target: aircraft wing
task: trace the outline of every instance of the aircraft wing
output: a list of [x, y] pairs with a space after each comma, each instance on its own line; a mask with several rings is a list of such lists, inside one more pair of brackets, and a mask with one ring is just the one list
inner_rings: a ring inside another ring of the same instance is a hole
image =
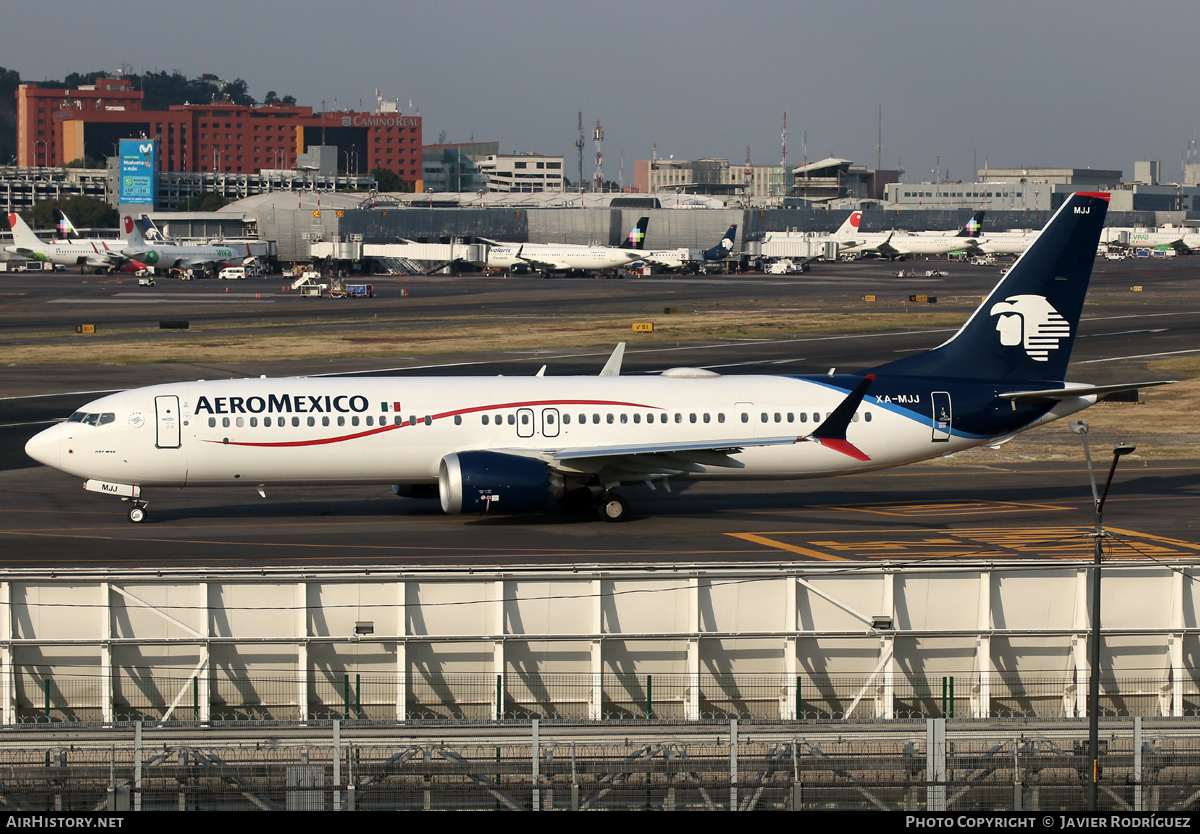
[[1173, 384], [1177, 380], [1160, 380], [1146, 382], [1103, 385], [1086, 385], [1078, 384], [1058, 389], [1049, 389], [1007, 392], [998, 395], [1002, 398], [1017, 401], [1054, 401], [1094, 395], [1102, 399], [1114, 395], [1160, 385]]
[[606, 477], [627, 481], [635, 481], [654, 476], [669, 476], [702, 471], [709, 467], [743, 469], [745, 464], [731, 456], [750, 446], [793, 445], [801, 440], [796, 435], [779, 437], [763, 438], [726, 439], [706, 441], [548, 449], [537, 451], [526, 449], [491, 449], [496, 452], [541, 460], [555, 470], [572, 473], [605, 473]]
[[516, 258], [536, 269], [544, 271], [565, 271], [573, 268], [571, 265], [563, 261], [549, 261], [523, 255], [518, 252]]

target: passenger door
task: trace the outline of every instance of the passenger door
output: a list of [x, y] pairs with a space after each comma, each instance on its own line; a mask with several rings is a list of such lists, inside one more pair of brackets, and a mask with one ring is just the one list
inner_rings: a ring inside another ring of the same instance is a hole
[[176, 395], [155, 396], [156, 426], [156, 448], [179, 448], [181, 435], [179, 415], [179, 399]]

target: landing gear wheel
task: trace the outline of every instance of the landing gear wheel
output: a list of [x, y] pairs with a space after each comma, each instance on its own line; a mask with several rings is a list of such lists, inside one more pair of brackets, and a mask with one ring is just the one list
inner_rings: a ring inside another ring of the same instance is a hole
[[128, 515], [130, 522], [135, 523], [142, 523], [146, 517], [146, 504], [139, 502], [133, 504], [129, 510]]
[[607, 492], [599, 497], [596, 504], [596, 512], [599, 519], [608, 522], [617, 522], [626, 520], [628, 516], [629, 505], [626, 499], [617, 493]]

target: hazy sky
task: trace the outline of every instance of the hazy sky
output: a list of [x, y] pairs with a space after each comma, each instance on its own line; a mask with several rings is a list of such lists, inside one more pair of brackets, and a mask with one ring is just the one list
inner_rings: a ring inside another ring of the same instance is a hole
[[583, 111], [585, 177], [595, 168], [591, 134], [598, 117], [604, 126], [605, 176], [617, 180], [623, 154], [625, 184], [632, 183], [632, 160], [650, 158], [654, 142], [661, 157], [744, 159], [747, 144], [756, 164], [778, 164], [783, 112], [788, 112], [787, 156], [792, 165], [802, 161], [804, 130], [810, 161], [832, 154], [875, 167], [879, 105], [883, 105], [883, 167], [903, 166], [907, 182], [930, 180], [937, 164], [954, 179], [972, 179], [973, 166], [1069, 166], [1120, 169], [1130, 178], [1135, 160], [1160, 160], [1163, 180], [1179, 180], [1184, 148], [1199, 135], [1200, 3], [1195, 0], [976, 0], [789, 2], [785, 0], [609, 0], [591, 3], [539, 0], [404, 2], [373, 0], [258, 2], [254, 0], [60, 2], [51, 4], [4, 0], [2, 65], [33, 81], [97, 69], [167, 70], [245, 79], [258, 100], [272, 89], [310, 105], [373, 110], [376, 87], [410, 113], [409, 100], [424, 118], [424, 141], [495, 140], [503, 150], [565, 155], [567, 176], [577, 177], [577, 113]]

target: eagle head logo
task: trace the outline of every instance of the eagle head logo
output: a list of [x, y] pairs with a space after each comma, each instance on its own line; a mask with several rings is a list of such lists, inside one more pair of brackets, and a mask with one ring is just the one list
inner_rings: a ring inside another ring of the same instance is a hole
[[1003, 346], [1022, 346], [1031, 359], [1042, 362], [1048, 361], [1048, 351], [1057, 349], [1061, 340], [1070, 336], [1070, 325], [1045, 297], [1036, 295], [1015, 295], [993, 305], [989, 315], [999, 316], [996, 328]]

